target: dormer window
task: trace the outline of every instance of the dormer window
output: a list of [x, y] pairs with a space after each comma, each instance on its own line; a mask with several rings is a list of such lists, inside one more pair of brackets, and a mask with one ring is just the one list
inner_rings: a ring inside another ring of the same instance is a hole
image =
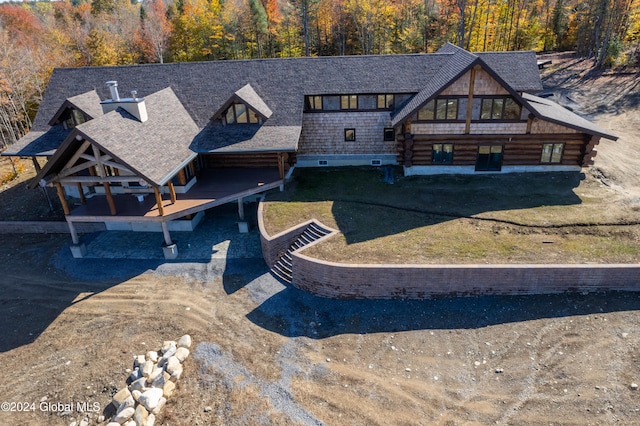
[[81, 124], [87, 121], [86, 117], [83, 113], [76, 109], [68, 109], [64, 116], [63, 121], [62, 119], [63, 124], [66, 129], [72, 129]]
[[244, 103], [235, 103], [230, 105], [223, 115], [226, 124], [248, 124], [246, 123], [255, 124], [260, 123], [260, 118], [255, 111], [250, 108]]

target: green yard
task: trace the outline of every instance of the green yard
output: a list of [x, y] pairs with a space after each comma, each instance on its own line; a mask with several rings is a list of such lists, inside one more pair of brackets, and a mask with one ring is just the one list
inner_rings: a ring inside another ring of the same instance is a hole
[[298, 169], [285, 192], [269, 194], [265, 210], [265, 222], [268, 232], [272, 235], [298, 223], [313, 218], [340, 230], [341, 234], [309, 249], [305, 253], [325, 260], [348, 263], [634, 263], [640, 259], [640, 202], [628, 199], [590, 176], [576, 173], [547, 173], [461, 176], [401, 177], [401, 170], [397, 170], [394, 184], [384, 183], [382, 169], [360, 168], [327, 169]]

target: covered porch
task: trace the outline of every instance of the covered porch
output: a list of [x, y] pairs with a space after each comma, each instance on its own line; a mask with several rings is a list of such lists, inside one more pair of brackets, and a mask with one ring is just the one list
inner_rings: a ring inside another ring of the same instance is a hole
[[244, 198], [259, 194], [275, 188], [283, 189], [284, 181], [278, 167], [263, 167], [243, 168], [229, 168], [205, 169], [197, 178], [197, 182], [185, 193], [177, 193], [173, 191], [163, 195], [161, 191], [144, 194], [117, 194], [95, 195], [86, 198], [82, 204], [70, 210], [66, 216], [73, 242], [72, 252], [75, 257], [82, 257], [86, 252], [74, 227], [75, 222], [103, 222], [107, 224], [144, 223], [151, 224], [160, 224], [163, 233], [165, 244], [165, 258], [176, 258], [177, 249], [171, 238], [168, 223], [177, 219], [186, 218], [213, 207], [236, 201], [238, 205], [238, 212], [241, 223], [244, 219]]

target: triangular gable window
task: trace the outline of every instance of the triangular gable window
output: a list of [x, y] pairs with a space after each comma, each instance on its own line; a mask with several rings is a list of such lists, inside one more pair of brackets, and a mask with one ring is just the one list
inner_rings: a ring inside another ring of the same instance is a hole
[[234, 103], [229, 106], [227, 110], [223, 114], [224, 120], [226, 124], [257, 124], [261, 122], [261, 118], [254, 110], [243, 103]]
[[84, 113], [77, 109], [73, 108], [67, 108], [65, 112], [61, 116], [59, 120], [63, 125], [67, 129], [72, 129], [88, 120]]

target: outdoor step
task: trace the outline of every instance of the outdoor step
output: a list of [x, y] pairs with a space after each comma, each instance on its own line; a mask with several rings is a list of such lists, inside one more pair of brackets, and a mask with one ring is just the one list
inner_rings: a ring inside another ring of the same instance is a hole
[[331, 232], [327, 230], [314, 223], [312, 223], [307, 227], [313, 229], [315, 232], [321, 234], [322, 236], [326, 235], [330, 233]]
[[273, 265], [272, 270], [276, 270], [277, 271], [282, 275], [290, 278], [291, 276], [292, 270], [287, 267], [278, 261], [277, 263]]
[[278, 261], [283, 265], [285, 265], [290, 271], [292, 268], [292, 261], [291, 259], [287, 259], [283, 257]]
[[292, 281], [292, 278], [289, 276], [274, 268], [272, 268], [271, 271], [272, 274], [282, 281], [289, 283], [293, 282]]
[[308, 237], [306, 238], [310, 238], [314, 240], [314, 241], [322, 237], [321, 236], [321, 235], [316, 234], [315, 232], [309, 229], [306, 229], [302, 235], [304, 235]]
[[314, 241], [316, 241], [315, 240], [308, 237], [303, 234], [299, 237], [299, 239], [298, 240], [303, 242], [304, 245], [306, 245]]

